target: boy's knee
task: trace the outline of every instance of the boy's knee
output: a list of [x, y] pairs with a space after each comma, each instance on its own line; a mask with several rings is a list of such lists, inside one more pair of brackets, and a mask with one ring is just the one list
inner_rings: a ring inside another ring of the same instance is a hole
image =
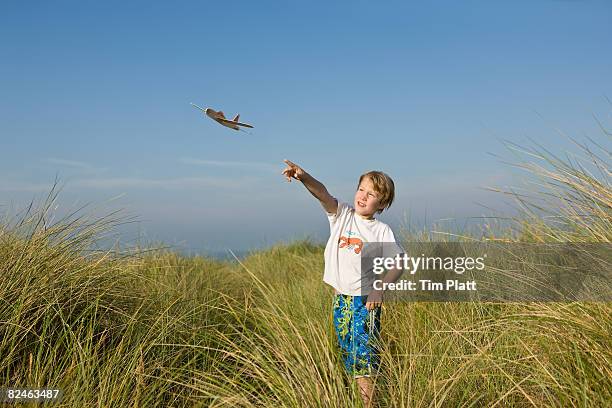
[[361, 377], [356, 377], [355, 379], [360, 388], [370, 389], [372, 387], [373, 383], [370, 377], [363, 376]]

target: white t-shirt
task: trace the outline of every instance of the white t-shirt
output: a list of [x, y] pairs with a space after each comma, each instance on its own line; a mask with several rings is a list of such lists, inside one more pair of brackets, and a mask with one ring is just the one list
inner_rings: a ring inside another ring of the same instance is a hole
[[[338, 292], [346, 295], [359, 296], [367, 295], [372, 286], [369, 282], [364, 282], [363, 279], [372, 280], [374, 275], [371, 271], [366, 271], [362, 274], [361, 265], [362, 255], [364, 255], [364, 243], [388, 243], [392, 245], [384, 245], [384, 253], [377, 256], [393, 257], [404, 252], [400, 245], [396, 242], [393, 232], [387, 224], [375, 219], [368, 220], [360, 217], [350, 205], [338, 201], [337, 213], [327, 213], [330, 225], [330, 236], [325, 248], [324, 257], [325, 261], [324, 282], [335, 288]], [[368, 253], [368, 257], [373, 255]]]

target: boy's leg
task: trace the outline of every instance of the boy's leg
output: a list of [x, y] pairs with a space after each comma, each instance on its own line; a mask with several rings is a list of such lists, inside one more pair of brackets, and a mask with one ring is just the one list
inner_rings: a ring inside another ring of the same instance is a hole
[[362, 376], [356, 376], [356, 380], [365, 406], [369, 408], [375, 405], [374, 384], [372, 375], [377, 375], [380, 363], [380, 328], [381, 308], [379, 307], [367, 312], [365, 305], [367, 298], [362, 298], [362, 307], [359, 314], [361, 315], [361, 322], [356, 322], [359, 329], [356, 337], [358, 342], [357, 349], [358, 353], [364, 362], [365, 359], [368, 372]]
[[373, 406], [374, 396], [374, 388], [373, 383], [370, 377], [358, 377], [356, 379], [362, 399], [366, 408], [369, 408]]
[[333, 312], [333, 322], [338, 344], [341, 359], [346, 369], [350, 374], [353, 361], [351, 357], [352, 329], [351, 331], [352, 319], [353, 297], [340, 294], [336, 294], [334, 297]]
[[355, 378], [362, 398], [366, 407], [373, 406], [374, 387], [371, 375], [376, 375], [379, 367], [379, 359], [380, 319], [381, 309], [377, 308], [368, 312], [365, 306], [367, 296], [362, 296], [335, 295], [334, 300], [334, 324], [343, 362], [349, 375]]

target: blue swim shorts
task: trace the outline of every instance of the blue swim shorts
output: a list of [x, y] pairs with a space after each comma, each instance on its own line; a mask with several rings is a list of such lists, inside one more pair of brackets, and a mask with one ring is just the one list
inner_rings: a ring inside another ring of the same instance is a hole
[[367, 296], [355, 296], [335, 294], [333, 305], [333, 322], [340, 349], [342, 360], [347, 371], [353, 378], [377, 375], [380, 363], [380, 324], [381, 308], [377, 307], [371, 311], [366, 310]]

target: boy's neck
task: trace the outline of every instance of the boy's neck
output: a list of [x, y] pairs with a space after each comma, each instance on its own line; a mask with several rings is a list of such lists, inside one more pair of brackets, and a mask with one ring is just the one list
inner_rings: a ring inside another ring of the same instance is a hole
[[374, 220], [374, 219], [373, 215], [371, 215], [367, 217], [360, 214], [356, 214], [360, 217], [365, 220]]

